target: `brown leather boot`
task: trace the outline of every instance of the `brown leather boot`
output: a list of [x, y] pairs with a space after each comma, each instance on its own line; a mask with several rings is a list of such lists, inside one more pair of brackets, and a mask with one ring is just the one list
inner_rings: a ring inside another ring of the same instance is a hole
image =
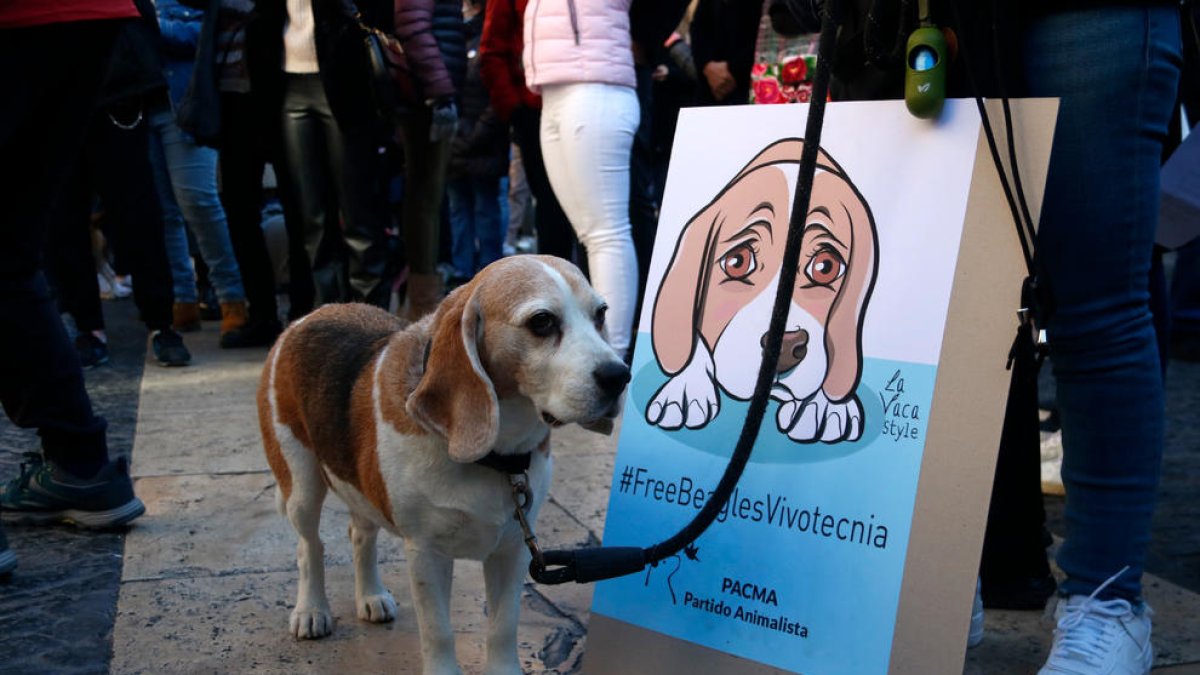
[[220, 333], [222, 337], [233, 331], [240, 329], [247, 324], [247, 306], [244, 300], [235, 302], [220, 303], [222, 317], [220, 329]]
[[193, 332], [202, 329], [199, 307], [197, 302], [178, 302], [173, 304], [173, 317], [172, 326], [178, 332]]
[[444, 297], [444, 290], [441, 275], [436, 273], [428, 274], [411, 273], [408, 278], [404, 303], [399, 313], [400, 317], [411, 322], [417, 321], [426, 315], [433, 312]]

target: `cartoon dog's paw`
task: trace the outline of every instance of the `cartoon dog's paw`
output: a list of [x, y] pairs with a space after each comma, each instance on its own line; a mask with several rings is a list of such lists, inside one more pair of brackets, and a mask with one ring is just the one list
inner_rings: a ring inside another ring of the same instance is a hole
[[777, 412], [777, 423], [780, 430], [787, 434], [790, 439], [799, 442], [812, 442], [821, 441], [829, 443], [847, 440], [854, 441], [861, 437], [862, 427], [862, 409], [857, 397], [853, 396], [842, 402], [830, 402], [823, 392], [819, 391], [807, 400], [787, 401], [782, 404]]
[[365, 594], [358, 598], [356, 603], [357, 609], [357, 615], [359, 619], [373, 623], [386, 623], [395, 619], [397, 611], [397, 604], [390, 593], [385, 590], [380, 593], [367, 595]]
[[332, 614], [328, 607], [302, 607], [298, 606], [292, 612], [290, 618], [290, 632], [296, 639], [317, 639], [332, 634], [334, 622]]
[[685, 371], [678, 376], [672, 378], [660, 388], [647, 407], [646, 416], [647, 422], [667, 430], [675, 430], [685, 426], [693, 429], [703, 427], [719, 413], [719, 400], [715, 384], [703, 371], [700, 378], [690, 378], [686, 376], [689, 371]]

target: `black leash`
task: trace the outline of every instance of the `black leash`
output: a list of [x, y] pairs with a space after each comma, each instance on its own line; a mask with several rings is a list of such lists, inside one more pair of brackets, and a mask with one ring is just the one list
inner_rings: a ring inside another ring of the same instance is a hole
[[650, 547], [607, 547], [567, 550], [540, 551], [530, 533], [526, 540], [534, 559], [530, 565], [530, 574], [535, 581], [545, 584], [559, 584], [571, 581], [586, 583], [632, 574], [675, 554], [702, 534], [712, 523], [728, 500], [749, 459], [763, 420], [774, 380], [793, 288], [797, 276], [803, 232], [808, 211], [821, 137], [825, 107], [828, 94], [837, 27], [840, 22], [840, 0], [827, 0], [824, 4], [816, 70], [799, 169], [799, 180], [793, 203], [786, 245], [774, 305], [755, 388], [741, 433], [728, 465], [716, 488], [694, 519], [673, 536]]

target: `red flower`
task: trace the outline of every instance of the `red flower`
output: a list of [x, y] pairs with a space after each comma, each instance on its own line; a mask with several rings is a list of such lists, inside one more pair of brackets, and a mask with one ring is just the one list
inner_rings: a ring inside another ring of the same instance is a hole
[[775, 78], [767, 77], [756, 81], [753, 86], [755, 102], [761, 104], [773, 104], [786, 102], [780, 90], [779, 82]]
[[766, 73], [768, 68], [767, 64], [760, 62], [754, 64], [752, 68], [751, 75], [754, 77], [760, 77]]
[[808, 69], [808, 65], [803, 57], [794, 57], [783, 62], [782, 67], [781, 78], [784, 83], [791, 84], [799, 84], [806, 80]]
[[810, 101], [811, 95], [811, 88], [806, 87], [799, 90], [797, 94], [796, 101], [802, 103], [806, 103]]

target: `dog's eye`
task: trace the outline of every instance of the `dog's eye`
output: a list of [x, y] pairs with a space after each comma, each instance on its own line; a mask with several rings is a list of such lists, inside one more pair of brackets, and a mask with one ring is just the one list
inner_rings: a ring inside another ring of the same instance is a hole
[[828, 286], [845, 274], [846, 265], [840, 254], [831, 249], [821, 249], [812, 257], [804, 270], [805, 274], [814, 285]]
[[754, 249], [748, 241], [737, 246], [725, 254], [719, 261], [719, 266], [729, 279], [743, 281], [758, 268], [757, 260]]
[[542, 337], [548, 337], [556, 333], [558, 329], [558, 318], [552, 313], [545, 311], [539, 311], [527, 320], [526, 326], [533, 334]]
[[608, 308], [607, 305], [602, 305], [596, 309], [594, 317], [594, 323], [597, 330], [601, 330], [605, 324], [606, 314]]

